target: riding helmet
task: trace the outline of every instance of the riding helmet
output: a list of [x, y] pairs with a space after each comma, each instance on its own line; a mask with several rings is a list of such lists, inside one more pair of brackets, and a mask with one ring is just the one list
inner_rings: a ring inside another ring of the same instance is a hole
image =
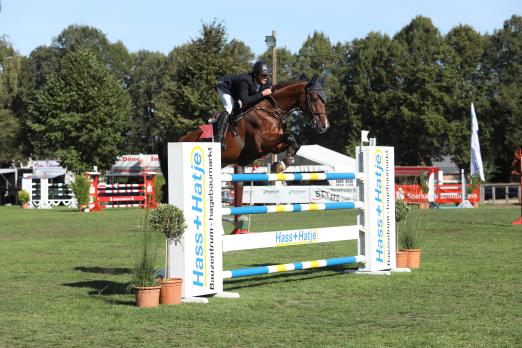
[[261, 74], [266, 75], [270, 75], [271, 74], [271, 70], [267, 64], [263, 61], [259, 61], [255, 63], [253, 67], [253, 72], [255, 75], [259, 75]]

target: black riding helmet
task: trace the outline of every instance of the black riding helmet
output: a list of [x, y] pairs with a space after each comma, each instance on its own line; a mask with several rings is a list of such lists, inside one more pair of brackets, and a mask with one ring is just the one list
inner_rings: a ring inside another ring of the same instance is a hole
[[263, 61], [259, 61], [255, 63], [253, 67], [253, 74], [256, 75], [261, 75], [261, 74], [265, 75], [269, 75], [271, 74], [271, 70], [267, 64]]

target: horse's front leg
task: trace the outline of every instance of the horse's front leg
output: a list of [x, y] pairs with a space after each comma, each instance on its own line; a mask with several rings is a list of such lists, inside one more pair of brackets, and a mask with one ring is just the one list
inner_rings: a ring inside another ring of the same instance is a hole
[[299, 149], [300, 145], [297, 141], [294, 135], [290, 133], [285, 133], [287, 146], [287, 152], [284, 161], [287, 166], [293, 164], [295, 160], [295, 155]]
[[272, 135], [263, 137], [262, 141], [260, 142], [261, 146], [260, 145], [259, 151], [263, 153], [273, 153], [275, 154], [280, 153], [286, 150], [287, 152], [284, 161], [286, 165], [291, 165], [294, 161], [294, 157], [300, 146], [296, 139], [294, 135], [289, 133], [284, 133], [282, 134]]

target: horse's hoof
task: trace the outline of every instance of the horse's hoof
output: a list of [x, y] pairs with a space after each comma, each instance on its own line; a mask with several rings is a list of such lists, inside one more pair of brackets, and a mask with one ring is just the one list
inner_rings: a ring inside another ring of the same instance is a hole
[[289, 157], [284, 159], [284, 163], [288, 166], [292, 165], [293, 164], [295, 160], [294, 157]]
[[274, 173], [279, 173], [283, 172], [286, 168], [285, 164], [281, 161], [280, 161], [273, 163], [271, 166], [271, 172]]

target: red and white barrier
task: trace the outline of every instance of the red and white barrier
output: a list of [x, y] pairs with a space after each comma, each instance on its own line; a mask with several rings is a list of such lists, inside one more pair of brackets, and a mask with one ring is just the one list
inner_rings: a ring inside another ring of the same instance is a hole
[[92, 211], [100, 211], [106, 208], [128, 208], [132, 207], [153, 208], [157, 206], [154, 188], [154, 182], [155, 174], [151, 173], [145, 173], [138, 175], [123, 175], [120, 177], [139, 178], [143, 183], [134, 183], [130, 184], [114, 183], [113, 184], [100, 182], [100, 173], [96, 172], [87, 172], [90, 183], [90, 194], [89, 209]]

